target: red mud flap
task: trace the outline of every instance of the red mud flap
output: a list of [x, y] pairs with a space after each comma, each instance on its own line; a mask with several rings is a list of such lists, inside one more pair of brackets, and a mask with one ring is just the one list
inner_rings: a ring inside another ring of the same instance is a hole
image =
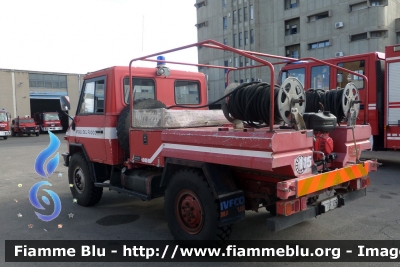
[[307, 209], [293, 214], [289, 216], [283, 216], [279, 215], [267, 219], [267, 226], [268, 230], [276, 232], [287, 228], [309, 219], [310, 219], [327, 212], [332, 209], [343, 206], [348, 203], [352, 201], [360, 198], [366, 196], [366, 188], [360, 190], [354, 191], [344, 194], [339, 194], [334, 198], [329, 198], [328, 201], [323, 200], [313, 205], [308, 205]]

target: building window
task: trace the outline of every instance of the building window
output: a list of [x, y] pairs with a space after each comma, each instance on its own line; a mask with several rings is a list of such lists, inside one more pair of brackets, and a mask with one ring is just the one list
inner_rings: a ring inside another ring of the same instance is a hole
[[294, 58], [299, 58], [300, 56], [299, 52], [300, 50], [300, 44], [295, 44], [297, 45], [287, 46], [285, 47], [286, 51], [286, 56]]
[[245, 60], [245, 66], [249, 66], [249, 58], [246, 57]]
[[226, 8], [227, 4], [227, 0], [222, 0], [222, 7], [225, 8]]
[[223, 44], [228, 45], [228, 38], [224, 38], [223, 40]]
[[206, 4], [206, 1], [203, 1], [196, 3], [195, 6], [198, 10], [200, 8], [206, 6], [207, 2]]
[[238, 67], [238, 57], [234, 57], [234, 63], [235, 65], [233, 66]]
[[242, 21], [242, 10], [240, 9], [238, 9], [238, 22], [241, 23]]
[[387, 35], [387, 31], [373, 31], [371, 32], [370, 33], [370, 38], [377, 38], [386, 37]]
[[239, 35], [239, 47], [242, 47], [243, 46], [242, 37], [242, 32], [240, 32]]
[[290, 20], [286, 21], [285, 22], [285, 34], [286, 36], [296, 34], [300, 32], [299, 29], [300, 19], [298, 18]]
[[360, 2], [355, 4], [350, 5], [349, 8], [350, 12], [351, 12], [363, 9], [368, 8], [367, 1], [362, 1], [364, 2]]
[[[224, 66], [227, 67], [228, 67], [228, 62], [226, 59], [224, 62]], [[228, 69], [225, 69], [224, 72], [227, 73], [228, 71]]]
[[233, 24], [236, 24], [236, 11], [237, 10], [233, 11]]
[[247, 7], [244, 7], [243, 10], [244, 17], [244, 21], [247, 21]]
[[250, 32], [250, 43], [253, 44], [254, 42], [254, 29], [251, 29]]
[[399, 32], [396, 34], [397, 38], [397, 44], [400, 44], [400, 32]]
[[254, 9], [253, 5], [250, 5], [250, 20], [254, 20]]
[[290, 9], [298, 7], [299, 3], [299, 0], [285, 0], [285, 9]]
[[196, 26], [198, 29], [208, 26], [208, 21], [204, 22], [201, 23], [197, 24], [196, 25]]
[[318, 14], [312, 15], [307, 17], [307, 21], [310, 22], [311, 22], [322, 19], [327, 18], [331, 16], [329, 11], [325, 11], [327, 12], [323, 12]]
[[224, 18], [223, 16], [223, 29], [227, 29], [228, 27], [228, 23], [226, 15]]
[[367, 39], [368, 37], [367, 33], [362, 33], [360, 34], [350, 35], [350, 41], [357, 41]]
[[236, 48], [236, 35], [238, 34], [233, 34], [233, 47]]
[[248, 31], [245, 31], [244, 33], [244, 37], [245, 45], [246, 45], [250, 44], [248, 42]]
[[382, 6], [387, 5], [387, 0], [370, 0], [370, 6]]
[[240, 58], [239, 62], [240, 60], [240, 65], [238, 66], [243, 67], [243, 56], [238, 57]]
[[309, 48], [310, 50], [314, 49], [321, 48], [325, 47], [330, 46], [330, 41], [328, 40], [326, 40], [324, 41], [312, 43], [309, 44]]
[[63, 75], [42, 74], [36, 73], [29, 73], [29, 85], [30, 87], [49, 88], [67, 88], [67, 76]]

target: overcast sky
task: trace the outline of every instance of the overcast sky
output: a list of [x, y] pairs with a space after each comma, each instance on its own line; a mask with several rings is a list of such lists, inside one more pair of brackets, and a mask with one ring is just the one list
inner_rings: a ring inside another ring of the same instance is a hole
[[[11, 69], [73, 73], [85, 73], [116, 65], [128, 65], [131, 59], [169, 49], [197, 42], [196, 17], [196, 10], [194, 6], [195, 0], [173, 0], [169, 1], [161, 0], [2, 0], [0, 11], [0, 68]], [[195, 47], [184, 52], [164, 55], [170, 60], [197, 63], [197, 51]], [[172, 67], [181, 69], [187, 68], [193, 71], [193, 67], [175, 65]], [[157, 63], [142, 62], [135, 65], [154, 65]]]

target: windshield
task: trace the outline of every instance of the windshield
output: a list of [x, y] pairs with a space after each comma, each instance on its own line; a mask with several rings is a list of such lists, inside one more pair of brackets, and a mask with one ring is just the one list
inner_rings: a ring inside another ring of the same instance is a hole
[[8, 121], [7, 120], [7, 118], [6, 113], [0, 113], [0, 122]]
[[58, 113], [48, 113], [46, 114], [45, 112], [44, 116], [44, 120], [59, 120], [59, 118]]
[[34, 120], [32, 119], [20, 119], [19, 122], [21, 123], [25, 123], [34, 122]]
[[286, 78], [290, 77], [294, 77], [298, 79], [303, 85], [304, 87], [305, 77], [305, 68], [300, 68], [296, 69], [284, 70], [282, 71], [281, 80], [281, 85], [285, 80]]

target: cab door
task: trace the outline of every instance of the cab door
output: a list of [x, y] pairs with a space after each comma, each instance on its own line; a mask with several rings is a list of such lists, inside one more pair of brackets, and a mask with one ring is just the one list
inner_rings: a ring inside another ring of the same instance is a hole
[[104, 163], [107, 159], [105, 148], [105, 102], [106, 80], [106, 75], [86, 80], [83, 85], [77, 110], [76, 115], [74, 118], [75, 129], [70, 129], [69, 134], [71, 138], [71, 143], [82, 144], [91, 161]]

